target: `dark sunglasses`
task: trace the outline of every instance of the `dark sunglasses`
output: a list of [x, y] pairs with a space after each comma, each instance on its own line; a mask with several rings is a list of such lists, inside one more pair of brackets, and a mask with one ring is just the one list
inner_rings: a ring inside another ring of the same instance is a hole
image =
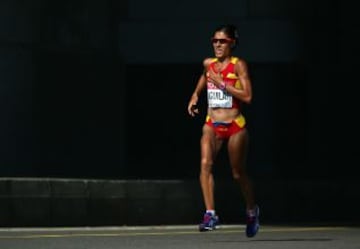
[[215, 44], [218, 42], [221, 44], [230, 43], [234, 40], [230, 39], [222, 38], [220, 39], [212, 38], [211, 41], [214, 45]]

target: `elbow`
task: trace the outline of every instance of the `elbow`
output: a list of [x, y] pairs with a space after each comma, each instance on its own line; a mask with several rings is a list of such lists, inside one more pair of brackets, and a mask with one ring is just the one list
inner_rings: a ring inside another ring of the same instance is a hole
[[252, 100], [252, 97], [250, 96], [243, 98], [243, 102], [247, 104], [251, 104]]

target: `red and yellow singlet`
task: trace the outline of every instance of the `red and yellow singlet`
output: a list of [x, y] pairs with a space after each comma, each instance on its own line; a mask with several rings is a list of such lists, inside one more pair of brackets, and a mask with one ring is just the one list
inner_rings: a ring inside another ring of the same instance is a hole
[[[210, 108], [240, 108], [240, 101], [235, 98], [230, 94], [225, 91], [221, 90], [208, 80], [207, 85], [208, 103]], [[228, 64], [220, 73], [226, 85], [230, 85], [240, 89], [243, 88], [238, 77], [235, 72], [235, 65], [239, 59], [238, 57], [231, 57], [230, 61]], [[219, 73], [215, 65], [218, 60], [217, 58], [214, 58], [210, 64], [209, 69], [211, 68], [215, 73]]]

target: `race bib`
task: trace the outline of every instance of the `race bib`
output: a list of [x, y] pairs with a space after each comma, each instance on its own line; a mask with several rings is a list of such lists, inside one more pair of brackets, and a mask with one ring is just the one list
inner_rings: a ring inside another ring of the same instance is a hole
[[232, 95], [227, 93], [226, 91], [223, 91], [219, 89], [210, 88], [209, 87], [207, 91], [208, 97], [208, 105], [210, 108], [214, 108], [218, 107], [223, 108], [231, 108], [232, 106]]

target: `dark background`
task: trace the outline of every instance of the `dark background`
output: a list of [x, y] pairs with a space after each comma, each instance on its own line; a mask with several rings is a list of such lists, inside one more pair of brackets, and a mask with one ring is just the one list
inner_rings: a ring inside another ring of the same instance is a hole
[[[358, 46], [359, 41], [356, 9], [345, 1], [318, 1], [254, 0], [228, 1], [219, 6], [218, 1], [147, 1], [143, 0], [129, 1], [102, 0], [80, 1], [7, 0], [0, 2], [0, 177], [45, 177], [135, 179], [197, 179], [199, 164], [199, 141], [204, 120], [205, 102], [204, 95], [201, 116], [194, 119], [187, 116], [186, 107], [200, 73], [203, 58], [212, 54], [209, 38], [218, 24], [233, 23], [239, 27], [240, 43], [236, 54], [248, 62], [254, 90], [254, 102], [245, 109], [251, 138], [251, 145], [248, 163], [250, 172], [256, 177], [305, 178], [354, 178], [359, 156], [356, 145], [357, 95], [355, 90], [359, 82], [357, 75]], [[219, 176], [229, 177], [227, 165], [216, 168]], [[218, 162], [227, 161], [224, 150]]]

